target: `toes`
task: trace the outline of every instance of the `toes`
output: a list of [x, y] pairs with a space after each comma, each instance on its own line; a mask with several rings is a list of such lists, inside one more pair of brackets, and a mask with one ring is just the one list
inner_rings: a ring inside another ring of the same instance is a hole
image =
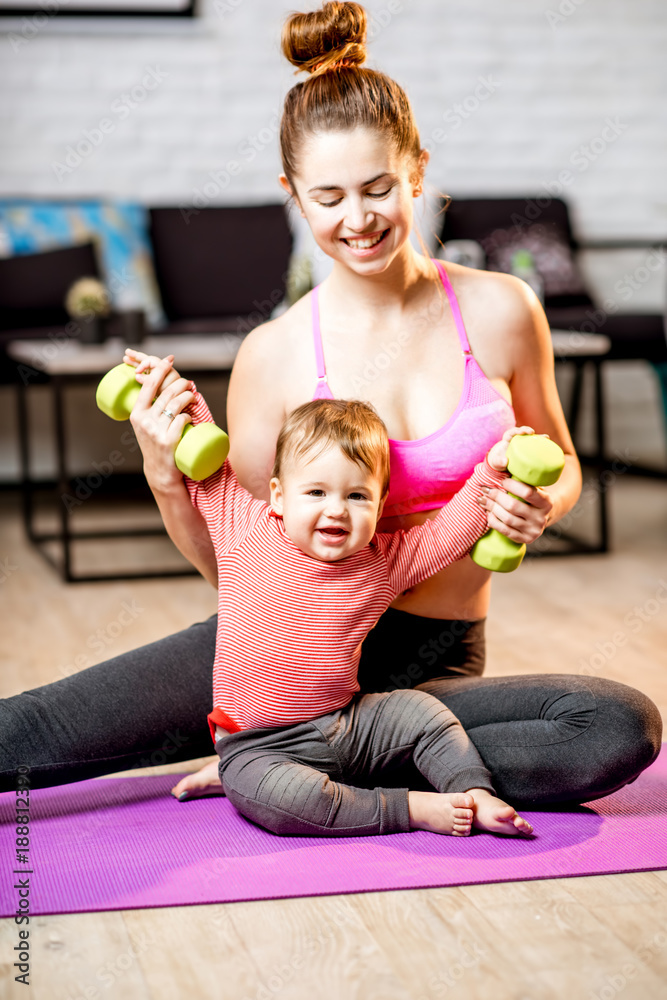
[[504, 804], [494, 810], [495, 818], [502, 822], [508, 822], [513, 821], [518, 815], [513, 807], [508, 804]]
[[461, 808], [470, 809], [474, 806], [474, 800], [472, 796], [466, 793], [453, 793], [451, 800], [453, 807], [457, 809]]
[[189, 791], [189, 782], [187, 777], [177, 783], [171, 790], [171, 794], [177, 798], [178, 798], [184, 793]]
[[473, 817], [473, 809], [459, 808], [454, 809], [453, 826], [453, 834], [460, 836], [468, 836], [471, 832]]
[[172, 795], [182, 801], [202, 796], [202, 795], [215, 790], [208, 781], [204, 782], [197, 773], [185, 776], [171, 791]]

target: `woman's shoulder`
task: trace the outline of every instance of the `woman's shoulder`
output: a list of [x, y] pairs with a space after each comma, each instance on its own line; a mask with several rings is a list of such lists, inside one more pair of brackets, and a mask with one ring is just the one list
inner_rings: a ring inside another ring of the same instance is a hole
[[232, 401], [237, 401], [242, 397], [251, 398], [266, 407], [273, 405], [287, 411], [302, 402], [304, 393], [308, 394], [308, 387], [316, 381], [314, 352], [305, 349], [310, 330], [311, 320], [309, 296], [305, 295], [282, 314], [257, 326], [243, 339], [233, 366], [229, 390]]
[[531, 287], [521, 279], [510, 274], [468, 268], [447, 262], [447, 271], [457, 298], [472, 351], [484, 369], [502, 373], [508, 380], [517, 367], [546, 350], [551, 350], [549, 325], [539, 299]]
[[465, 324], [472, 323], [481, 330], [488, 330], [492, 335], [515, 332], [519, 335], [529, 335], [535, 326], [546, 322], [544, 311], [539, 299], [531, 287], [523, 280], [513, 275], [499, 272], [470, 268], [448, 262], [447, 269]]
[[235, 380], [248, 377], [256, 377], [265, 373], [270, 381], [274, 382], [284, 376], [293, 364], [298, 351], [298, 344], [303, 335], [307, 304], [300, 299], [280, 315], [261, 324], [254, 328], [244, 337], [239, 348], [234, 365]]
[[[516, 276], [502, 272], [484, 270], [467, 267], [447, 261], [447, 271], [453, 286], [457, 299], [464, 298], [468, 306], [474, 310], [500, 310], [502, 315], [510, 314], [523, 315], [530, 313], [535, 306], [540, 306], [539, 300], [528, 284]], [[459, 301], [462, 312], [463, 307]]]
[[304, 324], [310, 321], [310, 309], [307, 294], [293, 304], [284, 312], [252, 329], [243, 340], [238, 355], [245, 360], [263, 358], [278, 361], [286, 356], [299, 338], [303, 336]]

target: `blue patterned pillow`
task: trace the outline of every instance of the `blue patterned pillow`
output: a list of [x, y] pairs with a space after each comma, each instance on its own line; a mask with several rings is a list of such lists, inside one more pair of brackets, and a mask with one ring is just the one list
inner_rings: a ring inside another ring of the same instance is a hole
[[151, 328], [166, 323], [154, 270], [151, 246], [148, 234], [148, 212], [143, 206], [129, 203], [77, 202], [42, 201], [26, 199], [0, 199], [0, 237], [6, 254], [28, 254], [93, 241], [97, 247], [100, 270], [111, 296], [113, 306], [119, 310], [143, 308]]

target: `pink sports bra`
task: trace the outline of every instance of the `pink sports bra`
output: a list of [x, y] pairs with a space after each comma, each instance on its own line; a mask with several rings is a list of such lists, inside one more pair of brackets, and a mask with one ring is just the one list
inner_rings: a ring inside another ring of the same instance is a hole
[[[414, 440], [389, 440], [391, 471], [390, 490], [383, 511], [383, 518], [438, 508], [446, 504], [471, 475], [475, 465], [482, 460], [493, 444], [501, 438], [505, 430], [516, 425], [513, 408], [490, 383], [471, 352], [459, 306], [444, 264], [435, 259], [454, 318], [465, 362], [463, 389], [455, 411], [444, 425], [426, 437]], [[320, 329], [317, 285], [311, 292], [313, 334], [318, 380], [313, 398], [334, 398], [327, 381]]]

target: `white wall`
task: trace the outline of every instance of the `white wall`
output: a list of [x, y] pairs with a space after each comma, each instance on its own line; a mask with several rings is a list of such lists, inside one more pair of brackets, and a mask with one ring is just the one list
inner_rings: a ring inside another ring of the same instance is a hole
[[[454, 194], [539, 191], [565, 168], [574, 175], [568, 190], [581, 231], [591, 235], [664, 235], [667, 225], [665, 64], [667, 9], [659, 0], [367, 0], [371, 17], [370, 62], [396, 78], [411, 96], [424, 143], [433, 149], [430, 177], [434, 185]], [[55, 16], [27, 42], [20, 33], [1, 35], [0, 86], [7, 99], [3, 113], [0, 191], [4, 194], [118, 196], [150, 202], [188, 203], [210, 178], [208, 173], [223, 171], [214, 200], [222, 204], [280, 198], [276, 177], [280, 167], [276, 137], [282, 95], [297, 78], [279, 50], [280, 26], [290, 5], [274, 0], [203, 0], [205, 15], [193, 25], [178, 24], [170, 33], [157, 26], [137, 36], [135, 27], [76, 30], [73, 20]], [[106, 117], [114, 128], [78, 167], [57, 177], [53, 164], [64, 161], [67, 145], [74, 145]], [[618, 136], [577, 157], [577, 152], [601, 136], [608, 118], [618, 124]], [[136, 102], [123, 100], [152, 69], [158, 73]], [[232, 159], [241, 163], [240, 173], [225, 182], [224, 167]], [[253, 134], [259, 149], [250, 149]]]
[[[414, 106], [423, 141], [433, 152], [428, 176], [433, 189], [456, 195], [540, 193], [568, 170], [565, 196], [572, 202], [575, 225], [582, 237], [622, 236], [656, 238], [667, 234], [665, 58], [667, 47], [667, 7], [659, 0], [368, 0], [366, 6], [372, 16], [369, 61], [404, 85]], [[297, 78], [279, 50], [280, 27], [287, 10], [316, 6], [261, 0], [204, 0], [205, 14], [192, 25], [124, 24], [87, 26], [56, 15], [44, 27], [18, 22], [11, 33], [0, 34], [0, 87], [5, 98], [0, 120], [0, 195], [123, 197], [151, 204], [231, 204], [281, 200], [277, 132], [282, 96]], [[613, 283], [642, 264], [645, 252], [591, 262], [591, 277], [600, 294], [613, 294]], [[665, 273], [658, 271], [633, 294], [632, 309], [662, 308]], [[65, 170], [67, 149], [85, 139], [85, 129], [99, 142], [77, 165]], [[230, 160], [240, 164], [237, 174], [227, 174]], [[427, 234], [431, 223], [426, 210], [421, 228]]]

